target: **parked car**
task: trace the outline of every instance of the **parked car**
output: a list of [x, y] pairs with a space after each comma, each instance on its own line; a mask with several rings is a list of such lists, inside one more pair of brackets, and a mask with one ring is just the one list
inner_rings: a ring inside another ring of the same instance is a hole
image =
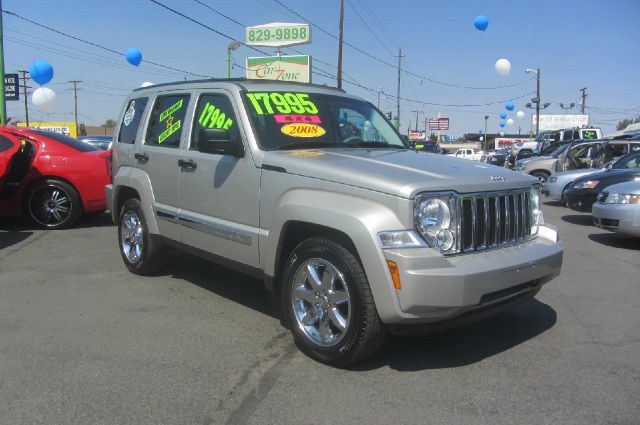
[[615, 139], [609, 140], [574, 141], [569, 150], [559, 155], [557, 163], [555, 165], [555, 172], [579, 169], [596, 169], [601, 168], [607, 163], [617, 159], [631, 152], [640, 151], [640, 141], [628, 139]]
[[457, 150], [452, 154], [448, 155], [453, 157], [466, 159], [480, 161], [483, 151], [470, 148], [462, 148]]
[[604, 229], [633, 236], [640, 237], [640, 181], [631, 181], [620, 183], [609, 186], [599, 193], [596, 203], [593, 204], [592, 213], [595, 225]]
[[636, 150], [628, 154], [604, 164], [597, 163], [595, 168], [571, 170], [552, 174], [544, 184], [543, 193], [547, 198], [547, 200], [564, 202], [564, 191], [568, 189], [577, 178], [609, 169], [618, 169], [637, 168], [640, 161], [640, 150]]
[[[320, 85], [254, 80], [202, 80], [158, 85], [134, 90], [127, 100], [117, 124], [113, 152], [113, 184], [107, 186], [107, 200], [117, 226], [119, 250], [124, 263], [132, 273], [149, 274], [161, 266], [165, 246], [176, 247], [262, 278], [266, 287], [276, 294], [284, 318], [298, 347], [311, 358], [339, 367], [359, 360], [375, 352], [388, 333], [445, 323], [454, 324], [488, 315], [535, 295], [542, 285], [560, 273], [563, 247], [554, 228], [543, 224], [537, 180], [496, 167], [470, 166], [460, 159], [415, 152], [371, 103], [340, 90]], [[340, 133], [338, 123], [357, 127], [359, 136]]]
[[568, 208], [578, 211], [590, 212], [593, 204], [596, 200], [599, 193], [609, 186], [615, 184], [629, 181], [640, 180], [640, 168], [623, 169], [609, 170], [587, 175], [575, 180], [572, 186], [565, 191], [565, 203]]
[[570, 128], [568, 129], [563, 129], [550, 132], [544, 134], [543, 138], [539, 140], [538, 149], [540, 151], [546, 150], [549, 146], [563, 142], [570, 142], [576, 140], [591, 140], [602, 139], [603, 135], [600, 128]]
[[513, 169], [515, 171], [525, 173], [537, 178], [542, 183], [544, 183], [552, 173], [556, 162], [559, 155], [569, 149], [570, 144], [568, 143], [557, 146], [559, 147], [549, 155], [545, 156], [533, 156], [520, 160], [516, 160]]
[[499, 150], [489, 153], [483, 154], [481, 158], [481, 162], [486, 162], [486, 163], [498, 166], [503, 166], [505, 161], [510, 153], [510, 147], [506, 147]]
[[106, 210], [105, 187], [110, 181], [110, 166], [111, 152], [104, 152], [88, 144], [58, 133], [20, 127], [2, 126], [0, 130], [0, 216], [13, 216], [28, 215], [38, 226], [48, 229], [58, 229], [68, 227], [74, 224], [83, 212], [97, 212]]
[[92, 145], [103, 151], [108, 150], [111, 144], [112, 140], [112, 136], [103, 136], [97, 135], [99, 136], [82, 136], [77, 139], [81, 141]]
[[435, 142], [434, 142], [417, 141], [415, 145], [415, 149], [421, 151], [440, 154], [442, 150], [439, 143]]

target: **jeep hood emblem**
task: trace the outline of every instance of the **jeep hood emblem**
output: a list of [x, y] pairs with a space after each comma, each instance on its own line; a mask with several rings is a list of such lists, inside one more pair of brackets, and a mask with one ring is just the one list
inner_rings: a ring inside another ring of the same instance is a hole
[[505, 177], [501, 176], [490, 176], [490, 180], [496, 182], [494, 181], [498, 181], [502, 182], [505, 181]]

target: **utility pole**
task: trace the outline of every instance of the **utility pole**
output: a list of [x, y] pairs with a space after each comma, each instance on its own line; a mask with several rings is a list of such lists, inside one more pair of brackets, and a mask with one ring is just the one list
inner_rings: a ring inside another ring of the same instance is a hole
[[483, 150], [487, 151], [489, 145], [487, 131], [487, 124], [489, 117], [489, 115], [485, 115], [484, 118], [485, 122], [484, 133], [484, 145], [485, 149]]
[[398, 68], [397, 89], [397, 111], [396, 124], [396, 128], [399, 128], [400, 122], [400, 91], [401, 69], [401, 60], [404, 55], [402, 55], [401, 48], [399, 48], [399, 55], [397, 56], [398, 60]]
[[536, 138], [540, 132], [539, 128], [540, 116], [540, 105], [541, 101], [540, 88], [540, 68], [537, 68], [536, 77], [537, 83], [537, 87], [536, 91], [537, 91], [536, 113]]
[[[441, 139], [440, 122], [440, 120], [438, 120], [438, 129], [437, 138], [437, 142], [440, 143]], [[441, 114], [442, 113], [438, 112], [438, 119], [441, 118]]]
[[3, 35], [2, 16], [3, 14], [2, 1], [0, 0], [0, 116], [0, 124], [5, 126], [6, 122], [6, 109], [5, 94], [4, 71], [4, 62], [3, 39]]
[[26, 126], [29, 127], [29, 116], [28, 112], [27, 93], [27, 79], [31, 79], [25, 75], [29, 72], [26, 70], [19, 70], [18, 72], [22, 74], [21, 79], [22, 77], [22, 84], [24, 104], [25, 116]]
[[416, 110], [411, 112], [415, 112], [416, 114], [415, 131], [418, 131], [419, 113], [422, 111]]
[[80, 135], [79, 134], [78, 122], [77, 101], [77, 84], [82, 82], [83, 81], [76, 80], [72, 80], [68, 82], [73, 84], [74, 98], [74, 112], [76, 131], [76, 136]]
[[581, 114], [584, 114], [585, 112], [585, 107], [586, 97], [588, 96], [586, 92], [587, 88], [588, 87], [585, 87], [579, 90], [579, 91], [583, 92], [582, 93], [581, 99], [582, 97], [581, 104]]
[[343, 36], [343, 31], [344, 9], [344, 0], [340, 0], [340, 8], [339, 31], [339, 41], [338, 56], [337, 79], [337, 88], [340, 89], [342, 88], [342, 58]]

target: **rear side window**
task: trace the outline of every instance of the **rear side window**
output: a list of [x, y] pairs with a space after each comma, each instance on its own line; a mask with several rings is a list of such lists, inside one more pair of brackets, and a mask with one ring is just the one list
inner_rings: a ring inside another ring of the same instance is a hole
[[185, 117], [189, 102], [189, 95], [170, 95], [168, 96], [161, 96], [156, 99], [149, 121], [145, 143], [147, 145], [174, 148], [179, 147]]
[[193, 130], [189, 150], [197, 150], [200, 136], [200, 129], [205, 128], [211, 128], [228, 130], [232, 140], [237, 140], [239, 133], [237, 121], [233, 107], [227, 96], [219, 94], [204, 94], [199, 99], [194, 120]]
[[118, 136], [117, 141], [119, 143], [134, 144], [138, 130], [143, 114], [149, 98], [139, 98], [130, 100], [126, 107], [125, 112]]
[[7, 137], [0, 135], [0, 152], [2, 152], [9, 149], [9, 148], [13, 146], [13, 143]]
[[54, 140], [66, 146], [82, 152], [87, 152], [100, 150], [95, 147], [71, 137], [65, 135], [60, 133], [38, 130], [31, 130], [31, 133], [49, 138]]

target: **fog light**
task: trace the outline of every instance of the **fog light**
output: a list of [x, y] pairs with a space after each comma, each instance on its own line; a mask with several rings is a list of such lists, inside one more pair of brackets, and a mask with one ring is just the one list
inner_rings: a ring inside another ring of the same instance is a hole
[[452, 232], [448, 229], [443, 229], [437, 234], [436, 239], [436, 245], [441, 251], [446, 251], [452, 248], [454, 240]]

